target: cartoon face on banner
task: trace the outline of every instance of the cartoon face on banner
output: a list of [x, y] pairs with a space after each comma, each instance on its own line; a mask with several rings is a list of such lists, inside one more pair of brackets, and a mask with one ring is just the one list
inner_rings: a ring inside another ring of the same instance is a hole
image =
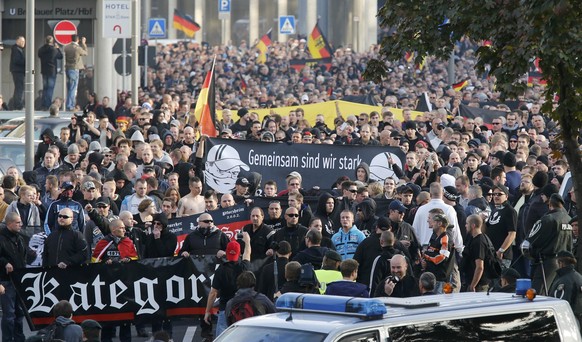
[[388, 152], [384, 152], [376, 155], [371, 161], [369, 166], [370, 168], [370, 179], [376, 181], [383, 182], [386, 178], [390, 177], [394, 178], [395, 182], [399, 181], [398, 177], [395, 174], [391, 165], [394, 163], [402, 168], [401, 160], [398, 156], [392, 153]]
[[219, 193], [229, 193], [234, 189], [236, 181], [242, 168], [245, 172], [249, 170], [249, 166], [242, 161], [241, 161], [239, 153], [232, 147], [225, 144], [220, 144], [212, 147], [208, 152], [205, 167], [204, 174], [207, 185], [209, 186]]

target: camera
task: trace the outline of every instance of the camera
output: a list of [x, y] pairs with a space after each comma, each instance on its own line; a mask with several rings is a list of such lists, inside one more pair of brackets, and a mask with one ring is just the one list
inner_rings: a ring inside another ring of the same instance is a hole
[[276, 252], [277, 251], [279, 250], [279, 243], [275, 241], [271, 243], [270, 249], [271, 249]]
[[440, 123], [437, 125], [437, 129], [441, 130], [446, 128], [446, 126], [442, 123]]
[[387, 282], [391, 282], [395, 284], [398, 284], [400, 282], [400, 278], [399, 277], [394, 275], [391, 275], [387, 277]]
[[243, 234], [242, 232], [238, 232], [236, 235], [236, 240], [242, 240], [243, 238]]

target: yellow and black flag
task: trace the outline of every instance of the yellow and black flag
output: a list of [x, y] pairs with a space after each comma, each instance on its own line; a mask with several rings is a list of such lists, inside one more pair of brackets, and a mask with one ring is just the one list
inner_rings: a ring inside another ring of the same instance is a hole
[[457, 83], [452, 84], [452, 86], [453, 90], [458, 91], [460, 91], [469, 84], [467, 79]]
[[308, 48], [310, 53], [314, 59], [327, 58], [331, 57], [333, 52], [331, 48], [319, 26], [317, 22], [314, 28], [308, 38]]
[[267, 58], [267, 54], [269, 46], [272, 44], [271, 35], [272, 29], [270, 29], [267, 33], [263, 35], [257, 44], [256, 47], [259, 51], [259, 55], [256, 62], [259, 64], [263, 64], [266, 62]]

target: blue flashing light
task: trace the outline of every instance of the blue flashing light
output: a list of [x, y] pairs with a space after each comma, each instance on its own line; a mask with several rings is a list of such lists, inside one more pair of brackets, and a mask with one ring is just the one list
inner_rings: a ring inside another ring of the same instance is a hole
[[388, 312], [383, 302], [378, 299], [372, 298], [357, 298], [311, 294], [287, 293], [277, 299], [276, 306], [279, 309], [284, 309], [288, 310], [293, 309], [322, 312], [340, 313], [359, 316], [366, 319], [372, 319], [381, 317]]
[[517, 279], [516, 282], [516, 295], [518, 295], [525, 296], [528, 289], [531, 288], [531, 279], [524, 278], [522, 279]]

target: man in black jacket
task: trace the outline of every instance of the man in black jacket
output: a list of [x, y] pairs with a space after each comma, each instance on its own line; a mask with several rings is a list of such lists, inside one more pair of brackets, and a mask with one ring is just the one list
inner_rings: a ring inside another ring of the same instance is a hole
[[558, 298], [568, 301], [579, 323], [582, 316], [582, 275], [575, 270], [576, 260], [575, 256], [571, 252], [563, 250], [557, 253], [557, 260], [560, 268], [557, 271], [557, 276], [550, 288], [549, 295]]
[[25, 44], [25, 38], [22, 36], [18, 36], [15, 43], [12, 47], [10, 63], [10, 72], [12, 73], [14, 85], [14, 89], [12, 109], [15, 110], [22, 110], [24, 107], [24, 95], [25, 73], [25, 54], [24, 50]]
[[41, 62], [41, 72], [43, 80], [43, 86], [42, 105], [41, 110], [48, 110], [52, 102], [52, 98], [54, 90], [57, 72], [57, 60], [63, 58], [62, 54], [58, 45], [54, 41], [53, 36], [49, 35], [45, 38], [45, 43], [38, 51], [38, 56]]
[[22, 226], [22, 221], [18, 213], [13, 212], [7, 214], [5, 218], [6, 227], [0, 230], [0, 289], [4, 287], [4, 292], [0, 297], [2, 312], [1, 329], [3, 341], [24, 341], [25, 337], [23, 333], [23, 322], [24, 312], [17, 297], [16, 290], [8, 275], [16, 269], [25, 268], [27, 256], [36, 254], [28, 249], [23, 237], [20, 233]]
[[264, 259], [266, 256], [266, 252], [270, 247], [273, 240], [274, 231], [271, 227], [264, 224], [263, 222], [264, 218], [264, 214], [262, 208], [256, 207], [251, 210], [251, 223], [244, 226], [242, 230], [250, 235], [252, 251], [251, 260], [252, 261], [259, 259]]
[[[301, 242], [305, 237], [308, 231], [306, 227], [298, 223], [299, 219], [299, 210], [293, 207], [289, 207], [285, 213], [285, 218], [287, 222], [287, 225], [275, 232], [274, 239], [275, 242], [285, 241], [289, 242], [291, 246], [293, 256], [298, 253]], [[272, 256], [273, 252], [271, 248], [267, 252], [267, 256]]]
[[418, 282], [413, 276], [408, 274], [408, 265], [404, 255], [394, 255], [391, 260], [390, 264], [391, 270], [391, 276], [388, 277], [378, 285], [373, 297], [385, 297], [385, 296], [401, 298], [415, 296], [419, 295]]
[[310, 229], [307, 233], [305, 237], [306, 243], [307, 248], [300, 251], [293, 259], [301, 264], [311, 263], [316, 270], [321, 268], [323, 259], [326, 253], [329, 249], [326, 247], [321, 247], [322, 234], [318, 230]]
[[89, 252], [87, 244], [81, 232], [72, 229], [73, 215], [73, 211], [69, 208], [64, 208], [59, 211], [57, 220], [58, 226], [56, 230], [52, 231], [45, 241], [43, 255], [43, 267], [52, 266], [57, 266], [62, 269], [75, 265], [80, 265], [87, 262], [89, 256]]
[[272, 262], [264, 266], [260, 274], [258, 287], [258, 291], [266, 295], [269, 299], [273, 300], [273, 295], [280, 290], [285, 282], [285, 267], [288, 262], [291, 255], [291, 245], [286, 241], [282, 241], [278, 243], [278, 249], [274, 252], [276, 253], [277, 277], [277, 281], [275, 284], [275, 262]]
[[555, 278], [558, 265], [556, 257], [558, 252], [563, 250], [568, 251], [572, 251], [572, 226], [569, 224], [570, 218], [564, 208], [564, 202], [559, 194], [552, 194], [548, 201], [549, 212], [534, 224], [528, 238], [530, 244], [529, 251], [533, 259], [532, 272], [532, 286], [538, 293], [547, 295], [547, 289]]

